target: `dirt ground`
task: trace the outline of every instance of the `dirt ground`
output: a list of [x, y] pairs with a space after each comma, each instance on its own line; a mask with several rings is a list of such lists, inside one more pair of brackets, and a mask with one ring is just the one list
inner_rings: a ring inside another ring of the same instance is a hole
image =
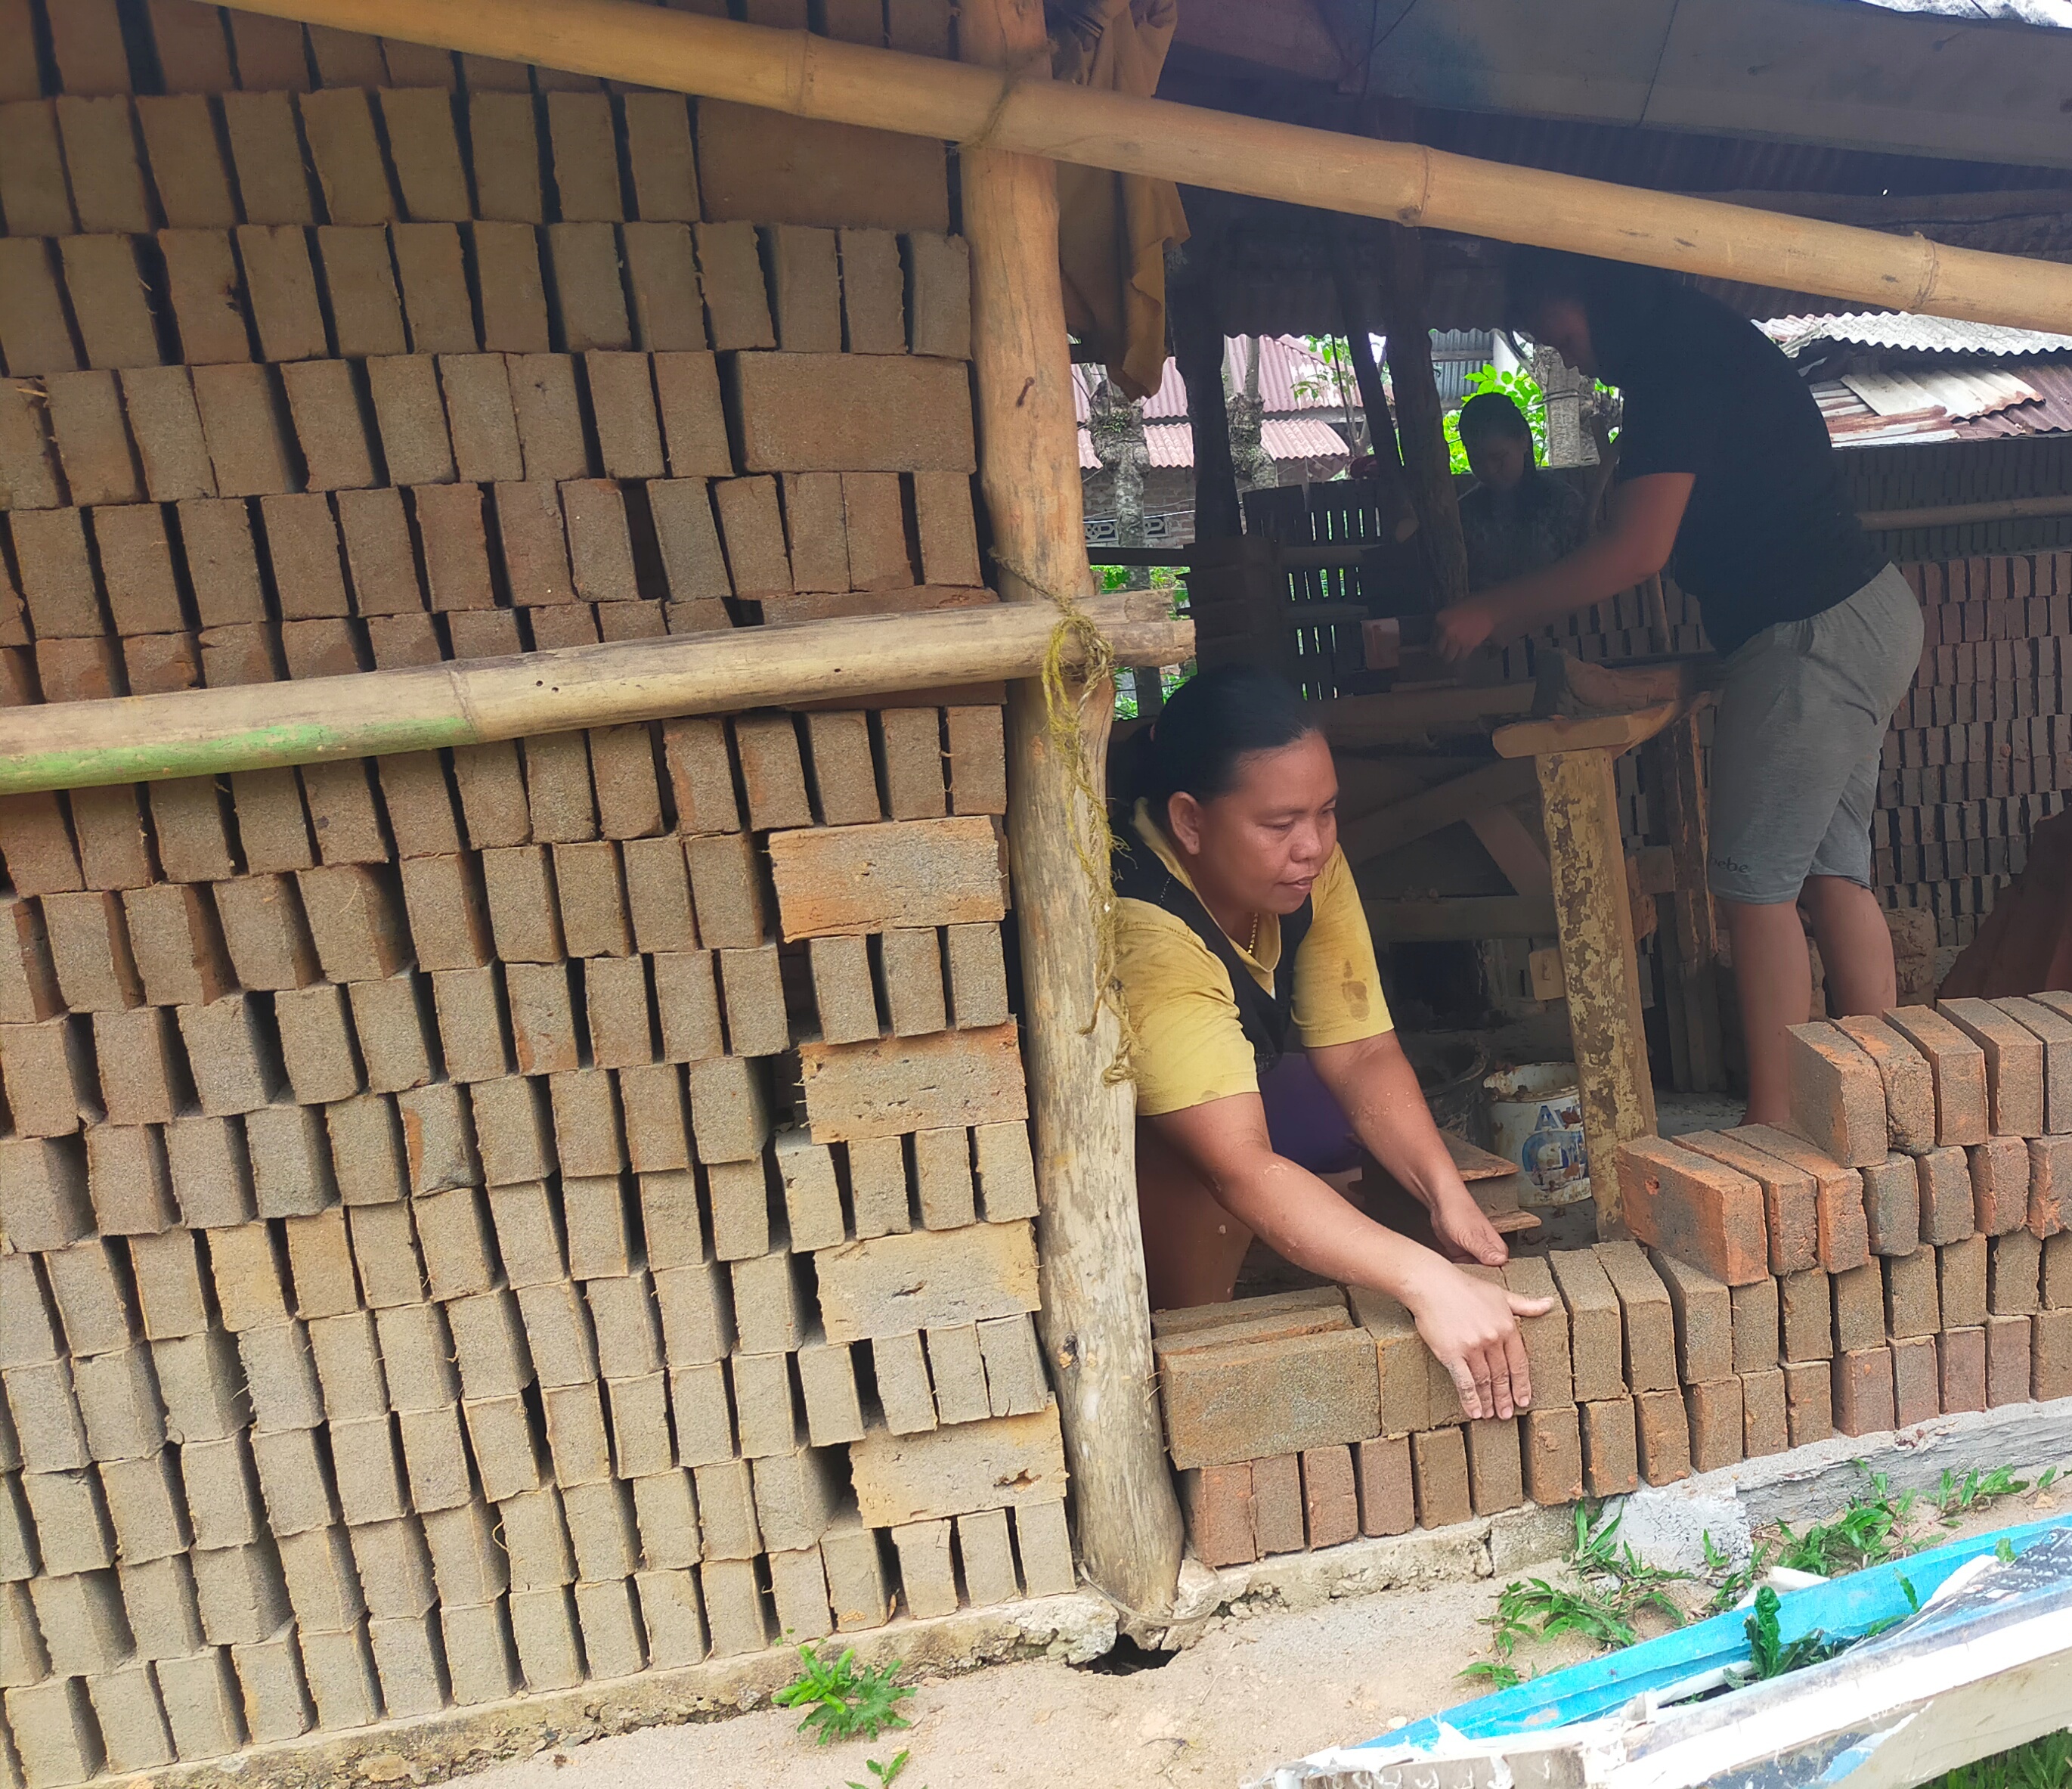
[[1123, 1676], [1038, 1661], [921, 1682], [909, 1704], [914, 1728], [876, 1741], [817, 1747], [787, 1712], [768, 1709], [709, 1725], [655, 1729], [532, 1758], [469, 1780], [480, 1789], [648, 1789], [652, 1784], [692, 1784], [697, 1789], [839, 1789], [853, 1781], [874, 1789], [865, 1761], [888, 1761], [903, 1746], [913, 1754], [898, 1789], [990, 1789], [1042, 1783], [1100, 1785], [1105, 1789], [1227, 1789], [1326, 1745], [1355, 1742], [1474, 1694], [1455, 1674], [1484, 1651], [1481, 1620], [1493, 1611], [1499, 1585], [1486, 1581], [1347, 1601], [1305, 1614], [1274, 1613], [1224, 1625], [1166, 1665]]

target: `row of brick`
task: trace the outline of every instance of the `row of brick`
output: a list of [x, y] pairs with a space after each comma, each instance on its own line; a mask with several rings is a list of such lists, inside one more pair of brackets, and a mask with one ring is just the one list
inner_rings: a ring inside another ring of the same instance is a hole
[[[735, 164], [763, 143], [754, 122], [734, 107], [709, 103], [693, 110], [680, 93], [637, 91], [472, 92], [462, 98], [446, 83], [390, 83], [370, 67], [352, 84], [296, 93], [286, 86], [222, 95], [65, 95], [0, 104], [0, 209], [8, 235], [21, 237], [248, 224], [368, 226], [397, 222], [684, 222], [743, 216]], [[916, 195], [923, 208], [946, 211], [939, 154], [931, 158], [939, 191]]]
[[[400, 877], [448, 878], [438, 892], [462, 903], [445, 923], [447, 935], [474, 940], [458, 957], [422, 952], [421, 967], [479, 967], [492, 934], [479, 899], [479, 864], [462, 861], [463, 853], [613, 839], [628, 844], [677, 832], [694, 837], [756, 832], [1003, 814], [1005, 798], [1001, 722], [997, 707], [961, 706], [763, 715], [601, 729], [429, 753], [360, 761], [232, 774], [227, 792], [209, 779], [0, 798], [0, 857], [17, 896], [207, 882], [340, 866], [383, 866], [397, 859]], [[756, 946], [767, 930], [760, 881], [740, 864], [738, 846], [685, 847], [704, 862], [710, 891], [699, 942], [708, 947]], [[0, 957], [0, 1021], [45, 1016], [54, 1009], [46, 992], [56, 984], [35, 910], [9, 907], [8, 947]], [[675, 885], [676, 864], [664, 852], [620, 851], [628, 883]], [[422, 902], [413, 911], [406, 880], [404, 906], [418, 923], [436, 930], [438, 919]], [[905, 919], [888, 907], [886, 924], [923, 924], [930, 915], [918, 907]], [[401, 871], [400, 864], [435, 857], [455, 860], [444, 867]], [[902, 823], [874, 841], [914, 838]], [[964, 846], [969, 827], [943, 835]]]
[[1453, 1388], [1394, 1301], [1354, 1289], [1355, 1328], [1337, 1289], [1244, 1301], [1212, 1313], [1162, 1313], [1155, 1323], [1167, 1429], [1196, 1552], [1211, 1566], [1493, 1514], [1527, 1501], [1550, 1506], [1660, 1484], [1841, 1434], [1867, 1435], [1947, 1413], [2072, 1395], [2072, 1236], [2044, 1244], [2025, 1233], [1930, 1248], [1834, 1274], [1816, 1267], [1730, 1286], [1670, 1256], [1626, 1244], [1513, 1261], [1501, 1277], [1514, 1292], [1557, 1299], [1554, 1312], [1523, 1324], [1532, 1373], [1534, 1408], [1514, 1421], [1464, 1422]]
[[10, 376], [47, 378], [82, 370], [388, 359], [408, 355], [762, 349], [967, 359], [970, 354], [969, 279], [964, 241], [944, 233], [736, 223], [270, 224], [0, 240], [0, 352]]
[[[604, 85], [596, 77], [469, 55], [187, 0], [146, 0], [142, 38], [124, 32], [118, 0], [10, 0], [4, 19], [11, 46], [51, 45], [48, 89], [91, 97], [138, 93], [221, 93], [242, 89], [298, 93], [321, 87], [424, 87], [483, 93], [594, 93]], [[935, 56], [949, 55], [951, 11], [947, 0], [828, 0], [816, 27], [845, 40]], [[32, 98], [47, 90], [45, 72], [27, 48], [0, 61], [0, 100]], [[748, 22], [802, 31], [809, 24], [804, 0], [745, 0]], [[725, 0], [668, 0], [674, 10], [726, 16]]]

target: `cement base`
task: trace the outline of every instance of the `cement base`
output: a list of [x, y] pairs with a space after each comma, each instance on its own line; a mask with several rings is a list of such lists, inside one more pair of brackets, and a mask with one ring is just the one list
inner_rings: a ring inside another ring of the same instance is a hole
[[[225, 1757], [108, 1781], [172, 1789], [334, 1789], [340, 1784], [430, 1783], [538, 1753], [646, 1727], [717, 1720], [762, 1705], [799, 1674], [796, 1653], [786, 1647], [572, 1688], [251, 1749]], [[916, 1672], [948, 1675], [1009, 1661], [1038, 1659], [1080, 1664], [1112, 1650], [1117, 1630], [1113, 1606], [1097, 1594], [1081, 1592], [918, 1620], [906, 1619], [830, 1642], [839, 1649], [853, 1648], [865, 1667], [898, 1660]]]

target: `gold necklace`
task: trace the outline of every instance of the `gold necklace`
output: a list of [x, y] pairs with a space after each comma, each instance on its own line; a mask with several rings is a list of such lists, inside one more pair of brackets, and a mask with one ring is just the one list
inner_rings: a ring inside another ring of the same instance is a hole
[[1252, 915], [1247, 953], [1256, 959], [1260, 915], [1256, 911]]

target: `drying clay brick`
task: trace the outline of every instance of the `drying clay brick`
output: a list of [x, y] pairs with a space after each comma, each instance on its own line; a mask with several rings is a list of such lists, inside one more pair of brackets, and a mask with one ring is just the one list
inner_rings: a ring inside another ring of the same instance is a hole
[[[1572, 1404], [1574, 1381], [1569, 1337], [1569, 1317], [1544, 1259], [1520, 1256], [1503, 1269], [1505, 1287], [1518, 1297], [1553, 1298], [1555, 1308], [1538, 1317], [1521, 1317], [1518, 1322], [1527, 1356], [1533, 1405], [1537, 1408], [1560, 1408]], [[1388, 1354], [1384, 1350], [1384, 1429], [1393, 1429], [1400, 1425], [1388, 1420]]]
[[1635, 1396], [1638, 1472], [1644, 1483], [1655, 1486], [1665, 1485], [1688, 1477], [1692, 1470], [1692, 1437], [1684, 1395], [1679, 1388], [1638, 1392]]
[[234, 232], [261, 360], [280, 362], [323, 358], [329, 351], [306, 232], [298, 227], [245, 224]]
[[1999, 1236], [2027, 1224], [2029, 1205], [2030, 1155], [2027, 1141], [2018, 1137], [1998, 1137], [1966, 1150], [1974, 1197], [1974, 1228], [1981, 1235]]
[[[913, 587], [916, 578], [910, 559], [899, 479], [891, 473], [850, 473], [841, 475], [844, 526], [850, 573], [849, 588], [861, 590], [889, 590]], [[939, 806], [922, 811], [939, 813]]]
[[1595, 1252], [1617, 1295], [1623, 1322], [1626, 1384], [1635, 1392], [1669, 1391], [1676, 1386], [1674, 1314], [1667, 1290], [1637, 1244], [1627, 1242], [1597, 1244]]
[[845, 1045], [806, 1044], [800, 1050], [808, 1116], [815, 1141], [834, 1141], [889, 1136], [921, 1129], [964, 1128], [1026, 1118], [1017, 1028], [1011, 1023], [989, 1030], [940, 1032], [929, 1037]]
[[1745, 1418], [1742, 1381], [1739, 1377], [1726, 1376], [1716, 1380], [1688, 1385], [1684, 1392], [1691, 1435], [1691, 1460], [1693, 1470], [1706, 1473], [1738, 1463], [1744, 1458]]
[[1692, 1264], [1730, 1285], [1747, 1284], [1766, 1277], [1768, 1251], [1761, 1189], [1753, 1179], [1671, 1145], [1644, 1139], [1622, 1145], [1618, 1165], [1623, 1208], [1630, 1228], [1638, 1240]]
[[[121, 379], [125, 409], [142, 463], [147, 492], [153, 501], [161, 503], [216, 496], [215, 482], [188, 372], [184, 367], [125, 369]], [[27, 495], [16, 479], [16, 501], [22, 504]]]
[[1765, 1125], [1749, 1125], [1729, 1133], [1811, 1175], [1815, 1180], [1817, 1253], [1820, 1266], [1831, 1272], [1847, 1271], [1864, 1264], [1870, 1257], [1861, 1174], [1841, 1164], [1792, 1133]]
[[1769, 1241], [1770, 1272], [1778, 1274], [1801, 1271], [1816, 1264], [1818, 1244], [1816, 1184], [1811, 1174], [1737, 1134], [1698, 1131], [1677, 1138], [1678, 1145], [1718, 1161], [1756, 1181], [1762, 1191]]
[[1844, 1018], [1833, 1022], [1876, 1064], [1883, 1085], [1889, 1147], [1906, 1154], [1917, 1154], [1935, 1145], [1934, 1080], [1926, 1061], [1905, 1037], [1875, 1016]]
[[1567, 1311], [1574, 1396], [1577, 1401], [1593, 1402], [1622, 1395], [1625, 1388], [1623, 1332], [1619, 1301], [1603, 1266], [1591, 1252], [1556, 1252], [1548, 1256], [1548, 1265]]
[[1922, 1195], [1915, 1158], [1897, 1154], [1889, 1155], [1884, 1162], [1861, 1170], [1868, 1247], [1875, 1256], [1910, 1254], [1921, 1244]]
[[1262, 1556], [1301, 1551], [1305, 1545], [1305, 1514], [1298, 1455], [1287, 1454], [1252, 1462], [1255, 1538]]
[[425, 222], [393, 225], [390, 234], [402, 290], [411, 347], [415, 356], [471, 354], [479, 347], [464, 265], [460, 233], [451, 222]]
[[2072, 1136], [2052, 1136], [2029, 1140], [2029, 1197], [2028, 1223], [2032, 1233], [2042, 1239], [2053, 1237], [2072, 1224]]
[[1887, 1329], [1893, 1338], [1914, 1338], [1934, 1335], [1942, 1327], [1936, 1252], [1925, 1248], [1912, 1256], [1889, 1258], [1885, 1263]]
[[1960, 1240], [1972, 1233], [1975, 1211], [1975, 1201], [1967, 1150], [1953, 1146], [1928, 1150], [1915, 1158], [1921, 1211], [1921, 1240], [1924, 1244], [1938, 1245]]
[[1832, 1322], [1831, 1282], [1827, 1275], [1818, 1269], [1781, 1278], [1779, 1284], [1783, 1360], [1788, 1363], [1830, 1359], [1835, 1351]]
[[1583, 1403], [1581, 1409], [1585, 1484], [1590, 1496], [1601, 1497], [1635, 1491], [1639, 1481], [1636, 1405], [1630, 1397]]
[[1467, 1520], [1473, 1514], [1465, 1444], [1460, 1429], [1449, 1428], [1419, 1433], [1410, 1437], [1417, 1521], [1420, 1528], [1438, 1528]]
[[1975, 1236], [1935, 1251], [1942, 1329], [1947, 1330], [1981, 1326], [1987, 1311], [1988, 1247], [1986, 1238]]
[[2072, 1017], [2038, 999], [2011, 997], [1997, 1000], [1992, 1004], [2037, 1038], [2043, 1046], [2045, 1092], [2043, 1130], [2057, 1134], [2072, 1133]]
[[787, 939], [889, 929], [894, 927], [997, 922], [1005, 913], [997, 845], [989, 823], [977, 816], [926, 821], [899, 821], [778, 833], [769, 842], [783, 933]]
[[581, 1053], [569, 967], [560, 962], [536, 964], [513, 962], [506, 966], [505, 980], [516, 1063], [520, 1075], [545, 1075], [572, 1070], [579, 1066]]
[[2045, 1070], [2043, 1040], [1987, 1000], [1957, 999], [1938, 1001], [1936, 1011], [1976, 1043], [1984, 1055], [1991, 1128], [2000, 1137], [2032, 1137], [2044, 1131]]
[[1875, 1260], [1858, 1269], [1832, 1277], [1834, 1345], [1838, 1352], [1877, 1345], [1886, 1338], [1884, 1281], [1881, 1264]]
[[1678, 1376], [1681, 1384], [1696, 1385], [1724, 1380], [1733, 1371], [1731, 1298], [1728, 1287], [1686, 1264], [1659, 1253], [1651, 1257], [1670, 1298], [1675, 1324]]
[[228, 232], [220, 230], [167, 229], [158, 238], [183, 358], [191, 365], [234, 364], [250, 360], [253, 351], [241, 282]]
[[[1216, 1463], [1369, 1438], [1381, 1429], [1378, 1371], [1372, 1339], [1362, 1330], [1337, 1330], [1161, 1354], [1161, 1399], [1173, 1457], [1182, 1466]], [[944, 1240], [938, 1236], [885, 1240], [856, 1247], [880, 1248], [907, 1240]], [[822, 1273], [823, 1314], [828, 1310], [829, 1274]], [[989, 1235], [995, 1227], [981, 1226], [974, 1233]]]
[[405, 858], [400, 866], [401, 881], [413, 952], [420, 965], [429, 971], [480, 969], [493, 960], [493, 932], [485, 889], [475, 857], [457, 854]]
[[839, 353], [842, 347], [841, 282], [837, 268], [836, 235], [833, 231], [793, 224], [777, 224], [763, 232], [773, 303], [776, 345], [791, 352]]
[[2025, 1315], [1988, 1316], [1985, 1327], [1987, 1362], [1987, 1403], [1989, 1409], [2029, 1400], [2032, 1373], [2031, 1318]]
[[1940, 1376], [1938, 1341], [1933, 1335], [1895, 1339], [1889, 1343], [1895, 1392], [1895, 1427], [1907, 1428], [1931, 1419], [1940, 1413]]
[[1886, 1023], [1899, 1032], [1927, 1059], [1934, 1080], [1937, 1116], [1936, 1141], [1941, 1147], [1984, 1142], [1989, 1131], [1985, 1058], [1983, 1049], [1948, 1018], [1926, 1006], [1901, 1007], [1885, 1015]]
[[970, 273], [968, 247], [963, 237], [917, 230], [904, 236], [909, 343], [914, 355], [968, 360], [971, 352]]
[[[738, 417], [743, 468], [750, 473], [794, 471], [972, 471], [974, 464], [970, 404], [965, 368], [958, 362], [892, 356], [774, 354], [734, 355], [726, 367]], [[869, 427], [829, 427], [829, 418], [870, 417]], [[715, 319], [714, 343], [728, 348], [762, 345], [721, 339]], [[705, 233], [722, 226], [700, 226], [701, 252]], [[708, 306], [713, 290], [708, 269]]]
[[904, 1234], [913, 1228], [909, 1185], [903, 1148], [898, 1137], [852, 1141], [846, 1151], [854, 1231], [859, 1240], [889, 1234]]
[[301, 467], [278, 374], [265, 366], [228, 364], [195, 367], [193, 372], [194, 389], [218, 490], [224, 499], [293, 491], [302, 482]]
[[896, 820], [927, 820], [943, 816], [948, 802], [939, 711], [933, 709], [890, 708], [875, 711], [874, 718], [879, 758], [883, 768], [888, 811]]
[[1787, 1365], [1783, 1370], [1789, 1444], [1794, 1449], [1829, 1438], [1833, 1433], [1832, 1405], [1832, 1367], [1826, 1360]]
[[1896, 1423], [1892, 1352], [1887, 1348], [1877, 1348], [1843, 1355], [1834, 1363], [1832, 1372], [1832, 1422], [1841, 1433], [1856, 1437], [1892, 1429]]
[[1744, 1449], [1747, 1458], [1753, 1459], [1787, 1450], [1790, 1444], [1785, 1374], [1782, 1369], [1742, 1375], [1744, 1420]]
[[1988, 1363], [1985, 1330], [1982, 1326], [1947, 1328], [1938, 1339], [1940, 1369], [1940, 1400], [1944, 1414], [1982, 1411], [1987, 1407]]

